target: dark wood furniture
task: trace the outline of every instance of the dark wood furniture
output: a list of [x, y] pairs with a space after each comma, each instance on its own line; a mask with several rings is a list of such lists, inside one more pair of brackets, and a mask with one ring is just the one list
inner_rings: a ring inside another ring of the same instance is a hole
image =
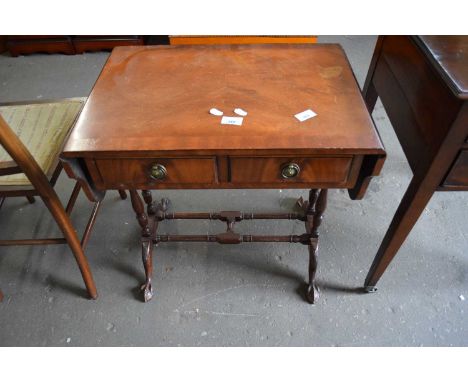
[[2, 53], [6, 51], [7, 49], [6, 45], [7, 39], [7, 37], [2, 35], [1, 37], [0, 35], [0, 53]]
[[365, 286], [368, 291], [373, 291], [378, 281], [417, 221], [435, 191], [459, 191], [468, 190], [468, 36], [386, 36], [379, 37], [364, 87], [363, 92], [369, 111], [373, 110], [378, 96], [382, 102], [402, 146], [414, 175], [383, 240], [365, 281]]
[[25, 54], [40, 53], [50, 53], [79, 54], [88, 51], [111, 50], [116, 46], [139, 45], [143, 45], [144, 41], [143, 36], [133, 35], [74, 35], [76, 36], [68, 35], [61, 36], [47, 35], [17, 35], [15, 36], [7, 36], [7, 41], [6, 45], [10, 53], [14, 57]]
[[[224, 244], [237, 244], [245, 242], [297, 242], [309, 246], [309, 284], [306, 296], [311, 304], [317, 300], [318, 292], [314, 282], [317, 265], [318, 231], [326, 206], [328, 188], [347, 188], [352, 199], [362, 198], [372, 177], [380, 172], [385, 156], [385, 152], [370, 117], [344, 52], [339, 45], [212, 45], [200, 46], [121, 47], [114, 49], [93, 89], [62, 154], [66, 172], [82, 184], [91, 200], [97, 201], [107, 189], [129, 189], [133, 207], [142, 230], [142, 249], [146, 278], [143, 288], [146, 302], [152, 295], [152, 250], [154, 244], [169, 241], [206, 241]], [[300, 211], [289, 213], [259, 213], [232, 211], [209, 213], [168, 213], [168, 200], [153, 202], [150, 189], [226, 189], [230, 188], [253, 189], [278, 188], [310, 189], [308, 201], [299, 201]], [[305, 222], [306, 232], [302, 235], [240, 235], [233, 227], [244, 219], [279, 219], [298, 219]], [[226, 223], [227, 231], [214, 235], [161, 235], [157, 231], [162, 221], [168, 219], [216, 219]], [[213, 106], [233, 116], [233, 109], [240, 107], [248, 112], [241, 126], [219, 124], [221, 118], [208, 113]], [[310, 108], [319, 115], [301, 123], [293, 115]], [[147, 207], [146, 211], [137, 190], [143, 190], [142, 195]]]
[[111, 50], [115, 47], [119, 46], [140, 45], [144, 44], [143, 36], [133, 35], [78, 35], [72, 37], [73, 46], [76, 53], [79, 54], [86, 52], [106, 50]]
[[52, 53], [75, 54], [75, 52], [71, 36], [47, 35], [15, 35], [11, 36], [7, 36], [6, 46], [11, 55], [14, 57], [21, 55], [36, 53]]

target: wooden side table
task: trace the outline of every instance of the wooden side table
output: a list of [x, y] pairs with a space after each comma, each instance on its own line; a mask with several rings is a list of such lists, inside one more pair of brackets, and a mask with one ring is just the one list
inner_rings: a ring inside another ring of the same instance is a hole
[[468, 36], [387, 36], [379, 37], [364, 87], [363, 92], [369, 111], [373, 110], [378, 96], [382, 102], [405, 153], [414, 175], [383, 240], [365, 281], [365, 286], [368, 291], [374, 291], [377, 283], [409, 234], [435, 191], [468, 191]]
[[[300, 243], [309, 247], [309, 285], [306, 295], [309, 302], [314, 303], [318, 297], [315, 278], [317, 268], [318, 230], [324, 214], [328, 188], [346, 188], [353, 199], [362, 198], [372, 177], [378, 174], [384, 162], [385, 152], [374, 127], [344, 52], [339, 45], [214, 45], [198, 46], [122, 47], [114, 49], [99, 77], [67, 143], [62, 156], [67, 173], [81, 183], [91, 200], [99, 199], [104, 191], [110, 189], [129, 189], [133, 207], [142, 230], [142, 254], [146, 277], [143, 288], [145, 301], [152, 298], [152, 253], [154, 244], [172, 241], [202, 241], [232, 244], [255, 242]], [[288, 213], [257, 213], [226, 210], [208, 213], [170, 212], [168, 199], [153, 203], [150, 189], [310, 189], [308, 201], [299, 200], [300, 211]], [[245, 219], [288, 219], [305, 221], [305, 233], [301, 235], [271, 235], [239, 234], [234, 228]], [[160, 225], [167, 219], [216, 219], [226, 223], [226, 232], [212, 235], [163, 235], [158, 232]], [[221, 124], [221, 117], [209, 114], [211, 108], [222, 110], [225, 116], [235, 116], [233, 109], [241, 108], [248, 112], [240, 125]], [[318, 115], [300, 123], [293, 115], [311, 108]], [[146, 208], [137, 190], [142, 190]]]

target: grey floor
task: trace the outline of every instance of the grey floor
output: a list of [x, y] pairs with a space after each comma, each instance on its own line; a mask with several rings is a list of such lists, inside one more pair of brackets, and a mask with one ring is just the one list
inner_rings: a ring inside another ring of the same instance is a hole
[[[369, 266], [394, 212], [410, 180], [411, 173], [382, 106], [379, 102], [373, 116], [388, 152], [388, 157], [382, 175], [374, 180], [364, 201], [351, 201], [344, 191], [332, 190], [322, 231], [318, 282], [322, 290], [322, 298], [315, 307], [305, 303], [300, 291], [306, 278], [308, 255], [301, 245], [269, 245], [221, 246], [214, 244], [162, 245], [155, 250], [155, 298], [147, 305], [136, 299], [136, 287], [143, 279], [138, 240], [139, 231], [129, 201], [121, 201], [116, 193], [109, 191], [97, 221], [87, 252], [100, 294], [98, 301], [83, 299], [83, 286], [74, 260], [66, 246], [33, 247], [0, 247], [0, 285], [6, 297], [0, 305], [0, 345], [11, 346], [149, 345], [168, 346], [445, 346], [468, 345], [468, 202], [468, 193], [438, 193], [433, 198], [395, 260], [380, 283], [378, 293], [365, 295], [355, 292], [362, 284]], [[107, 57], [107, 52], [73, 56], [42, 55], [14, 58], [0, 54], [0, 101], [7, 101], [88, 95]], [[238, 191], [174, 191], [154, 192], [154, 197], [169, 196], [178, 210], [213, 210], [224, 208], [227, 199], [234, 210], [289, 210], [297, 197], [307, 192], [283, 190]], [[20, 238], [31, 235], [57, 235], [58, 231], [40, 201], [31, 206], [23, 199], [9, 198], [0, 213], [0, 237]], [[320, 37], [319, 42], [338, 42], [346, 51], [359, 82], [363, 83], [376, 39], [372, 37]], [[292, 232], [288, 223], [260, 222], [254, 224], [243, 223], [242, 229], [260, 232]], [[194, 227], [181, 222], [165, 225], [171, 231], [214, 232], [223, 227], [215, 222]], [[73, 220], [81, 233], [92, 205], [81, 195]], [[56, 187], [62, 199], [66, 201], [73, 183], [63, 173]], [[302, 224], [295, 224], [294, 233], [302, 233]]]

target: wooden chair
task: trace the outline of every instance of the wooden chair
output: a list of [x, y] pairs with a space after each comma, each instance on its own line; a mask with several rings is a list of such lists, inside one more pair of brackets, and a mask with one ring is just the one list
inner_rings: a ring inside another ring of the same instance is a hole
[[[80, 243], [69, 217], [81, 188], [77, 181], [65, 209], [53, 188], [62, 170], [62, 166], [59, 157], [65, 141], [84, 105], [86, 98], [73, 98], [57, 101], [46, 101], [31, 103], [26, 102], [12, 103], [0, 105], [0, 209], [6, 197], [22, 196], [27, 198], [31, 204], [35, 202], [34, 196], [40, 196], [54, 218], [63, 233], [63, 238], [22, 239], [18, 240], [0, 240], [0, 246], [23, 245], [68, 244], [77, 262], [89, 295], [93, 299], [97, 299], [97, 293], [94, 281], [86, 258], [83, 251], [87, 243], [100, 206], [100, 202], [96, 202]], [[120, 191], [121, 198], [126, 199], [126, 192]], [[0, 290], [0, 302], [3, 297]]]

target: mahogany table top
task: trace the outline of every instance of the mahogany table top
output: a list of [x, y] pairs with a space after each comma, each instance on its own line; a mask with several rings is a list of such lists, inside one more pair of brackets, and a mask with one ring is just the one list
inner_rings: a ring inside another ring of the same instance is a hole
[[415, 36], [416, 41], [423, 49], [426, 53], [429, 59], [434, 63], [434, 67], [438, 69], [447, 84], [460, 99], [468, 99], [468, 36]]
[[[137, 154], [146, 152], [189, 151], [197, 152], [243, 150], [294, 150], [326, 153], [381, 154], [385, 152], [372, 122], [345, 54], [339, 44], [313, 45], [140, 46], [115, 48], [107, 61], [69, 138], [63, 153], [64, 157]], [[238, 107], [248, 112], [241, 126], [220, 125], [221, 118], [208, 114], [211, 108], [222, 110], [225, 116], [235, 116], [233, 110]], [[318, 116], [300, 123], [293, 115], [311, 108]]]

